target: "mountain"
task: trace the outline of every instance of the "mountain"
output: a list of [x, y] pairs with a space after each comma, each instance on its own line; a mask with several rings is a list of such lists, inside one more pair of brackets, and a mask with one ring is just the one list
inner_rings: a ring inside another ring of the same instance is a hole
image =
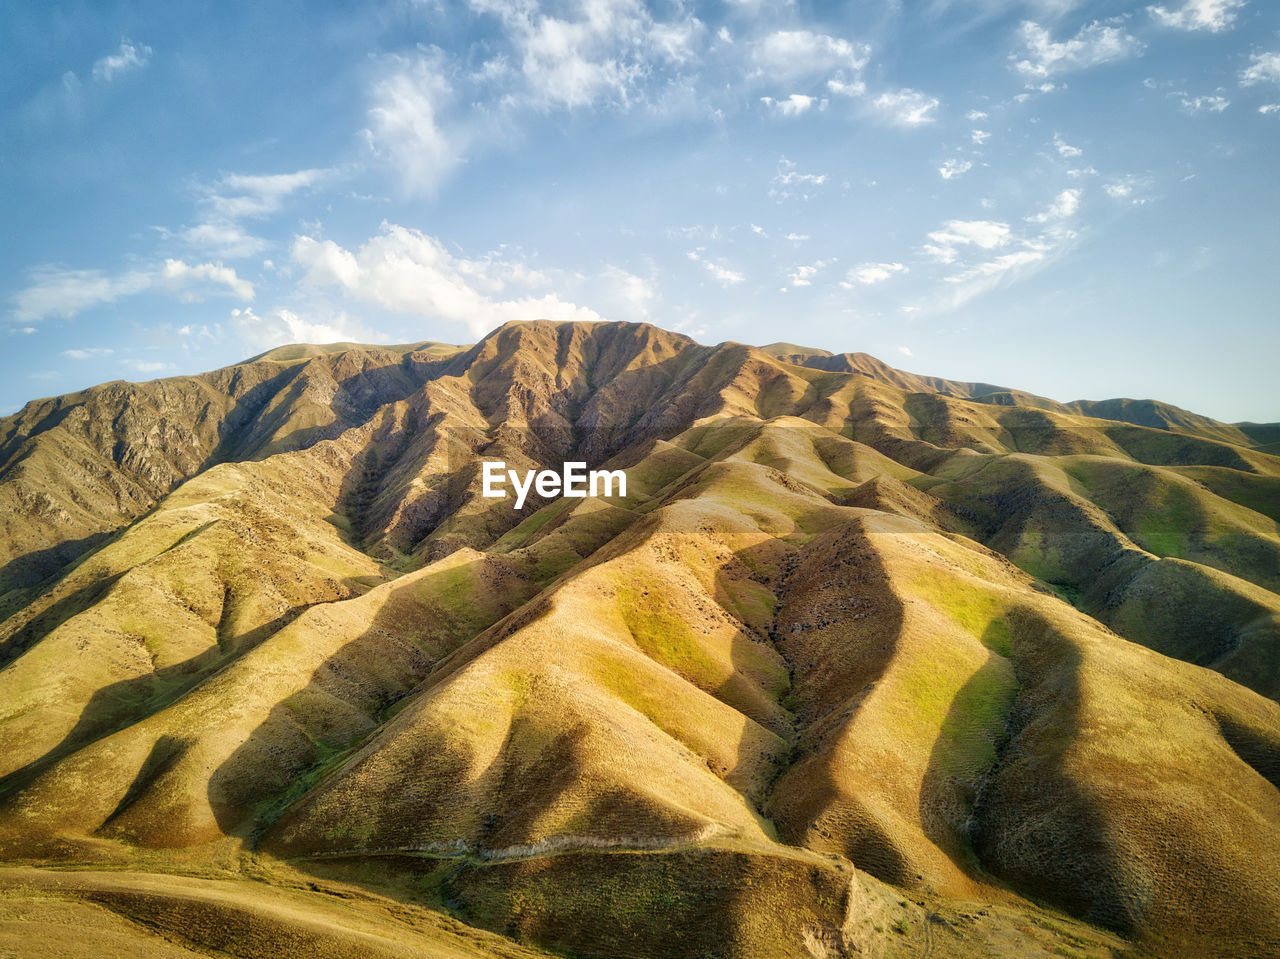
[[[1280, 954], [1280, 812], [1280, 467], [1271, 426], [1222, 424], [1157, 402], [1056, 403], [1019, 391], [904, 374], [864, 354], [697, 342], [649, 325], [509, 323], [470, 346], [289, 346], [203, 376], [104, 386], [31, 404], [0, 422], [0, 889], [0, 950], [48, 933], [46, 955], [102, 954], [127, 942], [133, 954], [729, 956], [1252, 956]], [[559, 472], [567, 460], [626, 473], [626, 496], [532, 496], [522, 510], [482, 494], [482, 462]], [[86, 929], [78, 947], [50, 933], [72, 920]]]

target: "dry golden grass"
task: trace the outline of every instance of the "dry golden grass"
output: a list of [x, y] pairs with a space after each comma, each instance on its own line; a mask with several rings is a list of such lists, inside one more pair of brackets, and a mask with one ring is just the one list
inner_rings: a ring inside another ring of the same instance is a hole
[[[106, 461], [105, 434], [91, 423], [111, 390], [36, 406], [3, 423], [0, 444], [22, 469], [77, 462], [97, 476], [76, 513], [7, 531], [9, 555], [129, 525], [67, 566], [75, 547], [48, 559], [54, 578], [9, 592], [0, 652], [0, 851], [36, 862], [111, 865], [51, 895], [49, 872], [9, 874], [0, 936], [81, 921], [100, 955], [132, 946], [140, 953], [526, 955], [510, 938], [583, 956], [1111, 955], [1111, 950], [1238, 957], [1280, 952], [1280, 864], [1260, 854], [1280, 839], [1280, 639], [1275, 492], [1280, 460], [1249, 447], [1246, 433], [1162, 406], [1067, 407], [1008, 390], [903, 375], [865, 357], [696, 344], [648, 326], [511, 324], [470, 348], [277, 350], [243, 369], [137, 389], [140, 407], [217, 393], [192, 462], [136, 453], [153, 473]], [[487, 457], [524, 469], [578, 457], [629, 471], [626, 499], [535, 502], [522, 512], [480, 496], [476, 462]], [[339, 896], [305, 893], [283, 859], [313, 875], [350, 881]], [[239, 426], [220, 466], [206, 447], [231, 416]], [[29, 499], [33, 473], [0, 477], [0, 494]], [[138, 488], [90, 523], [102, 490]], [[69, 485], [50, 482], [50, 503], [71, 502]], [[146, 872], [196, 872], [205, 879], [156, 879]], [[443, 917], [448, 911], [505, 939]]]

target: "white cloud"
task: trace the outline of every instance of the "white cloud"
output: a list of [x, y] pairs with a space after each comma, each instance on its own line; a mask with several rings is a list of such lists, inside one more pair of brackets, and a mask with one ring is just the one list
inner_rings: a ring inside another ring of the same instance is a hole
[[177, 294], [186, 299], [194, 299], [209, 286], [222, 287], [243, 300], [253, 300], [253, 285], [219, 262], [189, 265], [180, 260], [168, 259], [158, 267], [132, 270], [113, 276], [98, 270], [77, 270], [43, 267], [33, 270], [31, 283], [12, 297], [13, 307], [10, 317], [19, 322], [35, 322], [50, 317], [71, 318], [93, 307], [108, 304], [122, 298], [153, 290]]
[[773, 178], [769, 196], [780, 202], [797, 195], [806, 200], [812, 195], [809, 188], [822, 186], [829, 179], [826, 173], [817, 174], [797, 172], [797, 164], [784, 156], [780, 158], [777, 173]]
[[120, 298], [142, 292], [152, 284], [153, 276], [146, 271], [134, 270], [112, 277], [99, 270], [72, 270], [41, 266], [32, 272], [32, 282], [13, 296], [12, 318], [20, 322], [36, 322], [49, 317], [70, 318], [92, 307], [112, 302]]
[[792, 94], [782, 101], [767, 96], [759, 98], [772, 112], [785, 117], [791, 117], [800, 115], [815, 107], [819, 110], [825, 110], [828, 102], [825, 98], [821, 99], [811, 96], [799, 94]]
[[788, 275], [792, 285], [796, 287], [806, 287], [811, 285], [813, 277], [819, 272], [831, 264], [835, 260], [818, 260], [811, 264], [796, 266]]
[[850, 81], [834, 78], [827, 80], [827, 88], [833, 95], [848, 97], [861, 97], [866, 91], [866, 84], [860, 79]]
[[880, 262], [876, 263], [863, 263], [849, 270], [844, 281], [840, 285], [846, 288], [851, 288], [855, 286], [869, 286], [884, 282], [896, 274], [909, 272], [907, 267], [899, 262]]
[[396, 312], [434, 318], [466, 325], [477, 336], [508, 321], [543, 318], [557, 320], [600, 320], [597, 312], [563, 300], [553, 293], [533, 296], [532, 289], [548, 284], [547, 275], [496, 255], [477, 260], [455, 256], [436, 238], [405, 227], [384, 223], [380, 234], [366, 241], [358, 250], [347, 250], [330, 241], [304, 236], [296, 237], [291, 251], [294, 261], [307, 270], [303, 284], [318, 288], [336, 288], [359, 300]]
[[872, 102], [876, 110], [890, 122], [902, 126], [912, 127], [931, 123], [936, 120], [935, 112], [940, 103], [937, 99], [908, 88], [893, 92], [879, 94]]
[[1127, 200], [1135, 205], [1145, 204], [1149, 200], [1139, 194], [1148, 190], [1152, 184], [1148, 178], [1133, 174], [1129, 174], [1106, 183], [1102, 187], [1107, 196], [1115, 200]]
[[750, 225], [750, 229], [757, 235], [768, 238], [768, 234], [763, 227], [757, 225], [753, 223]]
[[909, 347], [905, 346], [900, 346], [896, 349], [898, 353], [906, 357], [913, 357], [913, 352]]
[[989, 114], [983, 111], [978, 110], [970, 110], [965, 116], [968, 121], [975, 123], [989, 118]]
[[[1010, 273], [1045, 260], [1047, 253], [1047, 249], [1034, 247], [1005, 254], [980, 263], [959, 273], [946, 277], [945, 282], [956, 284], [964, 284], [976, 279], [998, 280]], [[965, 299], [971, 298], [977, 292], [971, 292]], [[989, 288], [989, 284], [983, 284], [983, 290]]]
[[800, 287], [810, 286], [812, 278], [818, 271], [817, 266], [807, 265], [801, 265], [794, 268], [789, 274], [789, 278], [793, 286]]
[[1064, 158], [1069, 159], [1077, 158], [1083, 155], [1083, 150], [1077, 147], [1071, 145], [1064, 141], [1060, 135], [1055, 133], [1053, 140], [1054, 145], [1059, 155]]
[[843, 87], [867, 65], [870, 49], [864, 44], [857, 44], [841, 38], [804, 30], [772, 32], [754, 44], [751, 55], [759, 73], [775, 81], [795, 81], [820, 75], [828, 77]]
[[939, 169], [939, 173], [943, 179], [951, 179], [962, 175], [972, 169], [972, 162], [962, 159], [950, 158], [945, 161]]
[[1273, 51], [1253, 54], [1250, 65], [1240, 73], [1240, 82], [1242, 86], [1249, 86], [1261, 83], [1275, 83], [1280, 84], [1280, 51]]
[[1230, 100], [1218, 95], [1190, 97], [1182, 94], [1180, 101], [1182, 108], [1190, 114], [1196, 114], [1204, 112], [1224, 112], [1230, 104]]
[[153, 373], [169, 371], [176, 369], [175, 365], [169, 362], [157, 361], [129, 360], [127, 365], [135, 371], [141, 373]]
[[1258, 107], [1258, 113], [1265, 115], [1280, 113], [1280, 104], [1273, 103], [1269, 104], [1265, 104]]
[[741, 272], [734, 270], [721, 263], [714, 262], [704, 257], [702, 248], [687, 253], [687, 257], [692, 261], [700, 264], [720, 283], [726, 288], [743, 282], [746, 278]]
[[144, 45], [137, 45], [125, 39], [116, 52], [102, 58], [95, 62], [92, 69], [93, 79], [103, 82], [109, 82], [119, 76], [145, 67], [149, 61], [152, 53], [151, 47]]
[[1245, 6], [1246, 0], [1186, 0], [1181, 7], [1173, 10], [1161, 5], [1147, 7], [1150, 14], [1163, 25], [1173, 28], [1192, 31], [1201, 30], [1212, 32], [1219, 32], [1227, 29], [1234, 23], [1237, 11]]
[[922, 252], [942, 263], [953, 263], [958, 257], [959, 247], [974, 246], [981, 249], [992, 249], [1005, 245], [1011, 239], [1011, 231], [1008, 223], [986, 220], [951, 220], [945, 222], [942, 228], [928, 234], [928, 243], [923, 246]]
[[980, 146], [984, 144], [986, 140], [991, 137], [991, 132], [979, 129], [973, 129], [970, 135], [971, 140], [975, 145]]
[[73, 349], [62, 350], [62, 355], [72, 359], [82, 360], [91, 358], [95, 356], [102, 356], [111, 355], [114, 351], [110, 348], [77, 348]]
[[442, 126], [441, 113], [452, 97], [452, 89], [436, 56], [423, 55], [412, 59], [394, 58], [391, 62], [393, 68], [373, 86], [368, 114], [369, 126], [363, 133], [372, 152], [387, 162], [397, 174], [403, 190], [409, 195], [430, 195], [461, 160], [467, 136], [458, 129], [446, 129]]
[[1028, 78], [1042, 79], [1058, 74], [1087, 68], [1141, 54], [1145, 46], [1114, 22], [1094, 21], [1081, 28], [1073, 38], [1055, 42], [1047, 29], [1032, 21], [1024, 21], [1020, 30], [1025, 50], [1024, 58], [1014, 61], [1014, 68]]
[[811, 238], [810, 235], [793, 232], [789, 232], [782, 237], [787, 241], [798, 244], [805, 242]]
[[306, 169], [288, 173], [259, 175], [228, 174], [213, 184], [201, 189], [199, 202], [204, 214], [203, 222], [182, 230], [179, 235], [189, 246], [226, 259], [241, 259], [259, 254], [267, 248], [267, 242], [248, 232], [240, 221], [247, 219], [262, 219], [280, 211], [289, 197], [298, 192], [315, 187], [336, 174], [333, 169]]
[[707, 28], [678, 4], [671, 20], [656, 21], [645, 6], [635, 0], [594, 0], [581, 4], [578, 18], [564, 19], [543, 13], [536, 4], [503, 0], [471, 0], [472, 8], [496, 16], [504, 26], [525, 85], [523, 90], [508, 96], [540, 109], [589, 107], [605, 101], [626, 105], [639, 95], [640, 81], [651, 80], [661, 67], [678, 67], [695, 59]]
[[1062, 190], [1045, 210], [1025, 218], [1028, 222], [1042, 224], [1070, 218], [1078, 211], [1082, 190], [1077, 188]]
[[283, 345], [295, 343], [324, 344], [338, 342], [356, 342], [369, 343], [386, 342], [386, 337], [364, 326], [343, 313], [327, 320], [320, 321], [304, 319], [289, 309], [278, 308], [261, 315], [249, 308], [231, 310], [232, 324], [249, 347], [256, 350], [264, 350]]
[[[205, 283], [224, 286], [241, 300], [250, 301], [254, 300], [254, 288], [252, 283], [237, 276], [234, 269], [224, 266], [220, 262], [189, 265], [183, 261], [175, 259], [166, 259], [159, 276], [160, 281], [171, 290], [186, 291], [194, 285]], [[183, 292], [184, 297], [193, 295]]]

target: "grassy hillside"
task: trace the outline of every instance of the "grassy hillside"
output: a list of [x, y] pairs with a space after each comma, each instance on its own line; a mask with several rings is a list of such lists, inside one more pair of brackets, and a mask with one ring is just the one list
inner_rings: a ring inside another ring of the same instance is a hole
[[[1254, 956], [1280, 953], [1280, 863], [1260, 853], [1280, 842], [1280, 462], [1248, 431], [1153, 403], [1057, 404], [1015, 391], [904, 374], [862, 354], [697, 343], [648, 325], [511, 323], [470, 347], [287, 347], [207, 376], [101, 388], [33, 404], [0, 424], [0, 502], [7, 502], [0, 653], [0, 897], [0, 950], [44, 931], [44, 955], [839, 956]], [[531, 498], [522, 510], [480, 495], [480, 462], [500, 459], [520, 471], [574, 460], [627, 472], [625, 498]]]

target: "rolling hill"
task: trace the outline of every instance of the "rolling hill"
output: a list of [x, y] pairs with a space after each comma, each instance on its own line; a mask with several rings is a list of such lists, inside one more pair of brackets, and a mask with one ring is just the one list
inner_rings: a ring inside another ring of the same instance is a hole
[[[648, 325], [509, 323], [470, 346], [287, 346], [214, 373], [138, 384], [114, 383], [30, 404], [0, 424], [0, 870], [0, 944], [47, 941], [45, 955], [836, 956], [1259, 956], [1280, 954], [1280, 832], [1280, 465], [1273, 426], [1225, 424], [1154, 401], [1056, 402], [1014, 389], [916, 376], [862, 354], [725, 343], [710, 347]], [[481, 494], [482, 461], [526, 471], [574, 461], [626, 472], [625, 497], [532, 497], [523, 509]], [[87, 929], [79, 946], [54, 933], [71, 921]]]

